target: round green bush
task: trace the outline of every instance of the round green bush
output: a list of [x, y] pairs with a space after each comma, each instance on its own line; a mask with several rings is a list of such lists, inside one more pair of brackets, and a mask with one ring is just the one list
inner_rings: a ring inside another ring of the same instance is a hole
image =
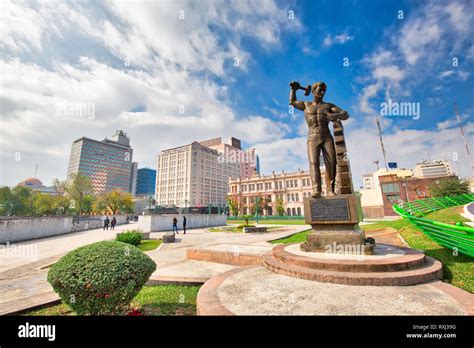
[[138, 246], [143, 238], [143, 235], [139, 232], [136, 230], [130, 230], [132, 231], [127, 231], [122, 233], [118, 233], [116, 237], [117, 241], [137, 246], [137, 244]]
[[51, 267], [48, 273], [48, 281], [61, 298], [65, 302], [79, 315], [110, 315], [124, 313], [133, 299], [144, 285], [156, 268], [155, 262], [136, 247], [125, 243], [114, 241], [102, 241], [75, 249], [63, 257]]

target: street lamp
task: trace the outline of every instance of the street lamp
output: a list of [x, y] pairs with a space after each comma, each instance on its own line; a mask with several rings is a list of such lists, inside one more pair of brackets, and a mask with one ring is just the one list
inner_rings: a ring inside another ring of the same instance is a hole
[[256, 209], [256, 221], [257, 225], [259, 223], [258, 219], [259, 215], [259, 203], [260, 199], [257, 195], [257, 197], [255, 197]]

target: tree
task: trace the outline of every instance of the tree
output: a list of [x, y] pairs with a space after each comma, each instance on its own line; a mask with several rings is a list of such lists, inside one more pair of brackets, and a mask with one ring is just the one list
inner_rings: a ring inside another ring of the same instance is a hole
[[71, 206], [71, 200], [68, 196], [62, 195], [58, 195], [54, 197], [55, 201], [56, 209], [57, 213], [61, 215], [66, 215]]
[[33, 201], [34, 211], [35, 215], [41, 215], [39, 216], [48, 215], [55, 215], [57, 211], [58, 208], [56, 203], [56, 199], [55, 197], [48, 194], [42, 193], [35, 193], [33, 196]]
[[94, 211], [94, 203], [96, 199], [97, 198], [92, 195], [87, 195], [84, 197], [83, 204], [83, 209], [85, 214], [92, 214]]
[[239, 212], [239, 205], [237, 199], [233, 198], [229, 196], [227, 199], [228, 204], [230, 212], [232, 216], [238, 216]]
[[21, 216], [21, 215], [25, 216], [29, 216], [33, 215], [34, 211], [33, 200], [32, 195], [33, 197], [33, 192], [31, 188], [23, 186], [17, 186], [12, 189], [13, 198], [14, 196], [13, 203], [13, 215]]
[[13, 214], [13, 210], [15, 198], [9, 187], [5, 186], [1, 188], [0, 189], [0, 215], [3, 216], [8, 216]]
[[76, 208], [79, 210], [80, 214], [83, 214], [85, 210], [86, 196], [93, 194], [93, 187], [91, 182], [89, 178], [81, 174], [77, 173], [72, 173], [70, 176], [70, 180], [65, 186], [65, 190], [71, 198], [74, 200]]
[[455, 195], [466, 194], [470, 192], [469, 187], [469, 182], [461, 180], [457, 178], [443, 178], [429, 185], [429, 189], [432, 197], [454, 196]]
[[113, 214], [113, 215], [117, 213], [117, 211], [128, 213], [133, 212], [133, 206], [132, 195], [119, 189], [115, 189], [97, 197], [93, 204], [93, 210], [98, 213], [102, 213], [107, 212]]
[[53, 180], [53, 186], [55, 190], [56, 194], [56, 195], [61, 196], [66, 192], [67, 182], [65, 181], [61, 181], [57, 178]]
[[280, 197], [276, 199], [276, 209], [277, 213], [279, 216], [283, 216], [285, 214], [285, 210], [283, 198]]

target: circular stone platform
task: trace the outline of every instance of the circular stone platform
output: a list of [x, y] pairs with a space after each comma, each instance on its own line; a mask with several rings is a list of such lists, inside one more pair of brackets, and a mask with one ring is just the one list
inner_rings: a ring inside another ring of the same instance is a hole
[[439, 279], [442, 277], [442, 266], [440, 262], [424, 255], [422, 252], [408, 248], [384, 244], [377, 244], [374, 255], [332, 253], [318, 252], [305, 252], [300, 250], [300, 244], [293, 244], [289, 245], [279, 245], [273, 248], [271, 252], [263, 257], [263, 266], [274, 272], [302, 279], [352, 285], [377, 285], [381, 286], [398, 285], [413, 285]]
[[295, 278], [275, 273], [263, 267], [241, 267], [212, 278], [201, 287], [197, 300], [198, 315], [453, 315], [474, 314], [474, 296], [464, 291], [439, 281], [413, 286], [355, 286], [338, 284], [324, 283]]

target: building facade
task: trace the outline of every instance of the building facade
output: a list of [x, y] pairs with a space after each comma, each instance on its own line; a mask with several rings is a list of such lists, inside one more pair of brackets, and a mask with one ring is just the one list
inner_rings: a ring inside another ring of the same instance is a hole
[[21, 186], [30, 188], [33, 192], [43, 193], [46, 194], [53, 195], [57, 195], [58, 193], [53, 185], [48, 187], [43, 185], [43, 184], [39, 179], [35, 178], [29, 178], [17, 184], [17, 186]]
[[90, 178], [95, 193], [98, 194], [110, 191], [114, 189], [120, 189], [126, 192], [130, 192], [132, 186], [132, 161], [133, 151], [130, 145], [130, 140], [123, 131], [118, 130], [112, 139], [106, 139], [99, 141], [84, 137], [74, 141], [72, 145], [67, 177], [74, 173], [79, 173]]
[[132, 162], [131, 169], [130, 185], [129, 192], [133, 195], [131, 196], [135, 196], [136, 189], [137, 183], [138, 177], [137, 179], [138, 171], [138, 162]]
[[239, 177], [244, 178], [248, 178], [256, 174], [260, 174], [260, 165], [259, 158], [254, 148], [244, 150], [241, 146], [241, 140], [233, 137], [229, 137], [226, 143], [222, 143], [222, 137], [216, 138], [200, 142], [200, 144], [220, 152], [220, 156], [219, 161], [222, 163], [238, 163], [240, 167], [240, 173]]
[[414, 176], [415, 172], [409, 169], [388, 169], [382, 168], [371, 174], [367, 174], [363, 176], [364, 182], [364, 188], [360, 190], [362, 210], [365, 218], [382, 218], [386, 216], [398, 216], [393, 210], [393, 204], [398, 204], [401, 202], [408, 202], [419, 199], [430, 197], [429, 187], [432, 183], [437, 182], [440, 178], [453, 176], [447, 175], [448, 171], [438, 171], [440, 176], [425, 175], [421, 177]]
[[413, 176], [417, 178], [430, 178], [434, 177], [438, 178], [441, 177], [450, 176], [454, 174], [451, 166], [448, 161], [435, 160], [431, 162], [429, 161], [424, 161], [417, 163], [413, 171]]
[[201, 142], [196, 142], [183, 146], [163, 151], [158, 155], [155, 199], [157, 205], [185, 207], [194, 206], [206, 206], [210, 205], [223, 207], [227, 206], [227, 196], [229, 184], [229, 178], [237, 178], [241, 176], [243, 166], [250, 172], [251, 162], [246, 167], [245, 158], [243, 162], [234, 157], [247, 151], [240, 149], [240, 140], [233, 138], [229, 138], [229, 143], [222, 143], [221, 138], [216, 138]]
[[137, 196], [146, 196], [155, 195], [156, 174], [156, 170], [148, 168], [141, 168], [137, 170], [137, 177], [136, 190], [135, 192]]
[[[229, 198], [234, 201], [238, 209], [238, 215], [242, 215], [255, 214], [257, 205], [261, 215], [279, 215], [279, 204], [282, 204], [283, 215], [292, 216], [301, 216], [304, 214], [303, 207], [303, 198], [310, 197], [312, 192], [312, 186], [309, 171], [304, 171], [300, 170], [296, 172], [275, 174], [274, 172], [270, 175], [264, 176], [260, 175], [256, 175], [249, 178], [242, 178], [232, 179], [229, 184]], [[326, 191], [326, 186], [323, 179], [323, 195]], [[325, 177], [325, 170], [321, 167], [322, 177]]]

